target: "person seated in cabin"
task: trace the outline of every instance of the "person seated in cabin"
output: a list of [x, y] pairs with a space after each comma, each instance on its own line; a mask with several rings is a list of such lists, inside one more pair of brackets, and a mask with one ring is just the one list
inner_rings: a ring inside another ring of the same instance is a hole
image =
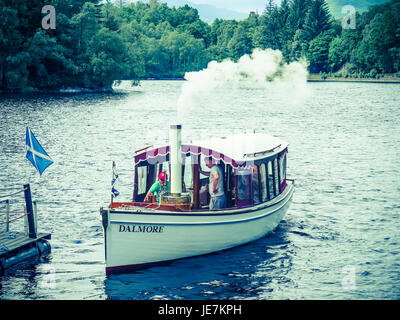
[[158, 181], [157, 181], [151, 186], [146, 195], [144, 199], [144, 202], [150, 202], [151, 198], [150, 199], [151, 194], [156, 196], [156, 201], [159, 202], [160, 200], [160, 196], [161, 194], [166, 192], [170, 192], [171, 187], [169, 181], [167, 181], [167, 174], [163, 171], [161, 171], [158, 175]]
[[223, 176], [222, 169], [214, 163], [211, 156], [204, 159], [206, 166], [211, 169], [209, 172], [203, 171], [200, 167], [200, 172], [204, 175], [209, 176], [208, 188], [210, 196], [210, 200], [209, 209], [211, 210], [222, 209], [226, 207], [226, 197], [224, 191], [224, 181]]

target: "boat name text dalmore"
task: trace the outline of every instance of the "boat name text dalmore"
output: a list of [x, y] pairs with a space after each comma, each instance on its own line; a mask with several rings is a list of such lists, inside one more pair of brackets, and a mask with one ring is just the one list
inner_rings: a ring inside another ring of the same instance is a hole
[[164, 226], [158, 225], [121, 225], [120, 223], [119, 228], [119, 232], [133, 232], [152, 233], [160, 233], [164, 232]]

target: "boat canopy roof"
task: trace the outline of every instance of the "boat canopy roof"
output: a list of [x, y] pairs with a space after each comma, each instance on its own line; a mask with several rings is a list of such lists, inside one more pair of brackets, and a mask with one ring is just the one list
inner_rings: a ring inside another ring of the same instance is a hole
[[[280, 139], [267, 134], [259, 133], [244, 133], [242, 134], [237, 134], [224, 137], [216, 137], [209, 139], [188, 144], [182, 144], [182, 153], [201, 154], [205, 156], [211, 156], [217, 160], [221, 160], [228, 164], [230, 164], [234, 167], [243, 167], [252, 166], [255, 161], [276, 156], [287, 149], [288, 143]], [[155, 163], [165, 161], [166, 157], [169, 153], [169, 146], [154, 148], [151, 146], [137, 151], [135, 155], [135, 166], [142, 161], [154, 162]]]

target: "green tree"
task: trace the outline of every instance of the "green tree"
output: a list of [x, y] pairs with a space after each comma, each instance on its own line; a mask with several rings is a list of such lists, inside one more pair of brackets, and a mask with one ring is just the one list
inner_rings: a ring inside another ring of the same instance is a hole
[[268, 48], [277, 49], [281, 49], [280, 36], [280, 31], [282, 27], [280, 17], [280, 12], [275, 4], [273, 0], [269, 0], [269, 1], [263, 14], [260, 18], [260, 25], [254, 29], [253, 42], [255, 46], [264, 49]]
[[71, 25], [73, 29], [73, 36], [75, 40], [75, 54], [85, 53], [86, 50], [89, 43], [92, 38], [97, 32], [99, 30], [99, 26], [97, 16], [97, 10], [94, 4], [87, 1], [83, 6], [81, 11], [73, 16], [71, 19]]
[[320, 34], [331, 29], [332, 25], [331, 16], [325, 0], [311, 0], [309, 8], [305, 19], [304, 26], [303, 37], [305, 41], [309, 42], [314, 39]]
[[37, 8], [44, 7], [44, 0], [33, 0], [28, 2], [21, 0], [3, 0], [0, 9], [0, 48], [0, 87], [13, 90], [18, 89], [22, 89], [28, 85], [29, 70], [27, 70], [31, 57], [28, 50], [28, 43], [35, 33], [37, 28], [41, 27], [41, 19], [38, 19], [38, 15]]
[[157, 78], [167, 76], [168, 70], [170, 70], [170, 63], [169, 56], [166, 49], [161, 45], [161, 41], [157, 39], [153, 38], [145, 37], [143, 40], [144, 55], [145, 67], [145, 76], [153, 78]]
[[329, 47], [328, 59], [329, 65], [332, 71], [336, 71], [346, 63], [349, 59], [349, 51], [345, 44], [345, 42], [343, 38], [339, 36], [336, 36], [331, 42], [329, 46]]
[[120, 36], [116, 33], [106, 28], [101, 28], [90, 41], [88, 49], [88, 55], [90, 59], [88, 68], [88, 72], [85, 76], [85, 84], [87, 87], [102, 88], [110, 88], [114, 80], [123, 78], [128, 75], [131, 68], [128, 57], [128, 53], [125, 45]]
[[286, 23], [284, 30], [285, 36], [287, 40], [283, 43], [284, 51], [285, 56], [287, 60], [296, 60], [300, 58], [305, 55], [307, 44], [304, 35], [303, 30], [306, 16], [309, 9], [310, 3], [313, 0], [292, 0], [289, 6], [289, 12], [287, 16]]
[[210, 26], [206, 23], [199, 19], [194, 22], [189, 24], [181, 24], [175, 29], [179, 32], [186, 32], [192, 35], [193, 35], [194, 38], [199, 39], [203, 39], [204, 42], [207, 48], [211, 43], [211, 39], [210, 34], [211, 30]]
[[314, 73], [325, 72], [329, 72], [329, 52], [330, 44], [332, 40], [332, 33], [329, 31], [327, 31], [322, 33], [310, 42], [309, 48], [307, 53], [307, 57], [310, 64], [309, 66], [310, 72]]
[[122, 19], [118, 13], [119, 13], [119, 9], [110, 3], [105, 3], [101, 8], [101, 18], [100, 20], [102, 25], [112, 31], [116, 31], [120, 28], [122, 21]]
[[290, 9], [289, 0], [282, 0], [281, 5], [279, 9], [279, 24], [278, 37], [280, 45], [280, 49], [283, 55], [287, 60], [289, 57], [291, 41], [293, 37], [290, 31], [289, 23], [288, 25], [289, 19]]
[[[18, 13], [18, 9], [22, 11], [23, 3], [16, 2], [16, 5], [20, 4], [20, 7], [2, 6], [0, 8], [0, 15], [3, 19], [0, 19], [0, 48], [1, 46], [0, 55], [0, 87], [6, 88], [13, 87], [21, 87], [26, 81], [26, 75], [20, 70], [15, 70], [15, 68], [20, 63], [19, 59], [13, 63], [10, 61], [11, 57], [16, 55], [22, 45], [23, 39], [22, 35], [18, 29], [20, 23]], [[28, 59], [28, 56], [23, 58]]]
[[64, 85], [70, 85], [72, 76], [77, 70], [73, 62], [68, 56], [68, 52], [63, 45], [59, 44], [56, 37], [51, 37], [47, 32], [41, 29], [38, 29], [34, 36], [29, 41], [28, 50], [30, 54], [30, 61], [28, 65], [29, 73], [29, 80], [32, 85], [33, 86], [41, 88], [58, 88]]
[[289, 5], [289, 13], [287, 19], [288, 32], [291, 35], [290, 38], [293, 38], [297, 30], [302, 29], [303, 27], [306, 15], [309, 8], [310, 2], [312, 0], [292, 0], [290, 4]]
[[233, 36], [238, 25], [238, 22], [235, 20], [220, 20], [216, 19], [211, 27], [211, 42], [215, 46], [209, 51], [214, 52], [214, 59], [220, 61], [226, 58], [231, 57], [232, 52], [228, 47], [229, 43]]
[[180, 16], [179, 23], [180, 24], [190, 24], [195, 22], [199, 19], [199, 15], [197, 9], [189, 7], [187, 4], [182, 7], [179, 7], [177, 10], [178, 15]]
[[245, 54], [247, 54], [251, 53], [252, 49], [252, 44], [251, 39], [247, 34], [246, 30], [245, 29], [242, 25], [239, 25], [235, 30], [235, 31], [227, 46], [228, 50], [230, 50], [231, 54], [232, 57], [236, 60], [238, 59]]
[[344, 29], [340, 35], [336, 35], [330, 44], [329, 51], [329, 64], [332, 71], [336, 71], [338, 70], [347, 63], [355, 64], [354, 57], [359, 43], [362, 39], [362, 34], [359, 24], [356, 29]]
[[292, 41], [291, 42], [289, 49], [290, 50], [289, 57], [290, 60], [298, 60], [306, 55], [307, 50], [308, 48], [308, 44], [304, 39], [303, 32], [302, 34], [303, 29], [298, 29], [295, 34]]
[[143, 34], [142, 26], [135, 20], [133, 20], [129, 23], [124, 23], [118, 31], [119, 34], [126, 47], [128, 59], [130, 67], [127, 77], [130, 79], [137, 80], [144, 76], [145, 76], [145, 48], [144, 39], [146, 38]]
[[267, 0], [267, 3], [265, 8], [264, 13], [265, 16], [269, 16], [271, 13], [277, 9], [277, 5], [276, 5], [274, 0]]
[[396, 33], [397, 27], [393, 14], [389, 10], [382, 13], [378, 13], [366, 27], [363, 32], [363, 38], [357, 50], [356, 59], [359, 65], [364, 71], [368, 71], [375, 68], [378, 72], [393, 72], [393, 64], [392, 57], [389, 50], [396, 45], [397, 39]]

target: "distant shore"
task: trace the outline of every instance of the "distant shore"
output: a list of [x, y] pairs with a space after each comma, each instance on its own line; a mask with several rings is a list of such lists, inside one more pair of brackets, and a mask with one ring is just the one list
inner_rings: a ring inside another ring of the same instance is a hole
[[[382, 75], [380, 79], [372, 78], [331, 77], [330, 77], [319, 74], [309, 74], [306, 82], [348, 82], [371, 83], [400, 83], [400, 78], [393, 75]], [[6, 90], [0, 90], [0, 94], [5, 93], [48, 93], [111, 93], [115, 92], [112, 87], [106, 88], [66, 88], [54, 89], [36, 88], [29, 87], [18, 89], [14, 91]], [[141, 81], [156, 80], [175, 80], [179, 81], [185, 80], [184, 77], [169, 77], [164, 78], [160, 77], [161, 78], [147, 78], [141, 79]], [[137, 84], [140, 85], [140, 82]]]
[[[342, 77], [324, 77], [320, 74], [309, 74], [307, 81], [310, 82], [354, 82], [377, 83], [400, 83], [400, 78], [393, 75], [382, 75], [380, 79], [372, 78], [356, 78], [346, 77], [348, 78]], [[185, 80], [184, 77], [166, 77], [152, 78], [148, 78], [140, 79], [144, 81], [149, 80]]]
[[25, 88], [19, 88], [15, 90], [7, 90], [9, 89], [4, 90], [0, 89], [0, 94], [27, 94], [34, 93], [32, 94], [39, 93], [49, 94], [68, 93], [112, 93], [114, 92], [112, 88], [111, 87], [107, 88], [91, 88], [75, 87], [71, 87], [65, 88], [65, 87], [57, 89], [53, 88], [52, 89], [48, 88], [37, 88], [27, 87]]
[[353, 78], [347, 77], [349, 78], [341, 77], [324, 77], [320, 74], [309, 74], [309, 76], [307, 80], [309, 82], [353, 82], [374, 83], [400, 83], [400, 77], [398, 77], [391, 75], [384, 75], [380, 78], [379, 79], [371, 78]]

